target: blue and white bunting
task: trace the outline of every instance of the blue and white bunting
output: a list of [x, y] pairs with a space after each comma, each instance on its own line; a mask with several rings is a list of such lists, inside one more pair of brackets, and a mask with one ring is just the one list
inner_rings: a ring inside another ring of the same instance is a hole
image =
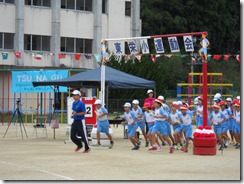
[[159, 53], [164, 53], [165, 52], [162, 40], [161, 38], [154, 38], [154, 43], [156, 52]]
[[147, 39], [140, 39], [140, 43], [143, 55], [144, 54], [149, 54], [150, 52], [148, 43]]
[[178, 42], [177, 37], [168, 37], [169, 47], [170, 45], [171, 52], [180, 52], [180, 50]]
[[133, 54], [137, 54], [138, 52], [135, 40], [128, 40], [128, 42], [127, 40], [128, 46], [130, 50], [131, 56]]

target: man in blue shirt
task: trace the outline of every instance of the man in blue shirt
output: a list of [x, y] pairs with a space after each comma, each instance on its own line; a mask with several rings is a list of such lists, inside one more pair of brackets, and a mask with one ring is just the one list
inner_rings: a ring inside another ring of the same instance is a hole
[[[88, 144], [88, 141], [86, 129], [85, 118], [86, 110], [85, 105], [80, 99], [81, 94], [80, 91], [76, 90], [75, 89], [72, 93], [72, 94], [74, 101], [72, 105], [72, 111], [73, 109], [72, 116], [74, 120], [72, 124], [71, 131], [71, 139], [77, 146], [78, 147], [74, 150], [77, 152], [83, 147], [82, 143], [83, 140], [85, 147], [85, 151], [84, 149], [83, 153], [88, 153], [90, 150], [90, 148]], [[80, 137], [81, 135], [82, 141], [77, 137], [78, 134]]]

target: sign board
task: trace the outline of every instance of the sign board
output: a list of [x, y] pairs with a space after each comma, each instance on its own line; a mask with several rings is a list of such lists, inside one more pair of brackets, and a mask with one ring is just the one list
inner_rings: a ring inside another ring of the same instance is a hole
[[[41, 70], [39, 71], [12, 71], [12, 92], [22, 92], [26, 93], [33, 92], [53, 92], [54, 90], [53, 86], [42, 86], [34, 87], [32, 84], [32, 82], [47, 81], [63, 79], [68, 77], [68, 70]], [[59, 92], [67, 92], [67, 87], [64, 87], [60, 86], [59, 88]]]

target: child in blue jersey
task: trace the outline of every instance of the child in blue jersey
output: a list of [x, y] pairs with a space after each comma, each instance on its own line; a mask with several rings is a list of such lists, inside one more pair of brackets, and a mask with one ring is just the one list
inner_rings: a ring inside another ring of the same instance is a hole
[[172, 104], [171, 109], [171, 111], [169, 115], [169, 120], [173, 127], [174, 133], [173, 132], [174, 139], [176, 143], [175, 148], [176, 149], [180, 150], [181, 149], [183, 145], [182, 146], [181, 136], [182, 128], [180, 120], [180, 114], [176, 111], [178, 107], [178, 105], [176, 104]]
[[[172, 133], [170, 123], [168, 119], [166, 120], [167, 134], [173, 143], [173, 146], [177, 145], [175, 143], [174, 136], [173, 138]], [[158, 99], [161, 99], [163, 103], [162, 104], [163, 109], [164, 109], [167, 114], [167, 117], [169, 117], [170, 109], [169, 107], [165, 102], [164, 96], [160, 96], [162, 95], [158, 96]]]
[[183, 123], [183, 127], [182, 130], [186, 132], [185, 133], [186, 142], [185, 146], [181, 148], [181, 151], [186, 152], [188, 152], [188, 148], [189, 142], [191, 139], [193, 142], [192, 135], [192, 119], [193, 113], [192, 111], [188, 111], [188, 107], [185, 105], [184, 105], [180, 107], [181, 113], [182, 113], [180, 117], [181, 122]]
[[100, 100], [96, 100], [94, 104], [96, 105], [96, 112], [95, 110], [97, 117], [97, 145], [94, 146], [101, 146], [100, 141], [100, 132], [105, 133], [108, 137], [110, 141], [110, 144], [109, 149], [111, 149], [112, 148], [114, 144], [111, 134], [109, 134], [109, 125], [108, 118], [107, 116], [108, 112], [106, 108], [102, 106], [102, 101]]
[[148, 147], [149, 143], [147, 137], [145, 129], [145, 122], [144, 122], [142, 117], [143, 115], [142, 109], [141, 109], [139, 105], [139, 101], [137, 100], [133, 100], [132, 103], [132, 110], [136, 116], [138, 120], [137, 122], [138, 128], [139, 126], [141, 130], [144, 137], [145, 141], [146, 142], [145, 147]]
[[236, 140], [237, 143], [234, 145], [235, 149], [240, 148], [240, 138], [241, 140], [240, 133], [240, 102], [236, 102], [234, 105], [235, 109], [235, 113], [234, 117], [235, 121], [235, 125], [233, 130], [234, 136]]
[[158, 132], [159, 133], [163, 136], [163, 139], [167, 142], [170, 147], [170, 153], [172, 153], [174, 152], [174, 148], [168, 136], [167, 135], [167, 128], [165, 124], [166, 122], [167, 115], [165, 111], [163, 110], [162, 105], [162, 100], [158, 99], [157, 98], [154, 102], [155, 112], [155, 116], [154, 114], [155, 120], [155, 122], [152, 131], [152, 147], [149, 148], [149, 150], [157, 150], [155, 136]]
[[140, 147], [140, 143], [135, 137], [136, 130], [138, 127], [137, 122], [138, 120], [136, 116], [132, 110], [131, 112], [131, 104], [127, 102], [127, 103], [124, 104], [124, 117], [125, 121], [122, 121], [122, 124], [128, 124], [128, 138], [129, 138], [131, 142], [134, 146], [132, 149], [133, 150], [138, 150]]
[[201, 96], [199, 97], [198, 98], [198, 104], [196, 108], [195, 114], [196, 118], [196, 124], [197, 128], [199, 126], [203, 126], [203, 97]]
[[201, 57], [203, 52], [206, 62], [208, 58], [207, 53], [207, 47], [208, 47], [210, 43], [206, 37], [207, 35], [207, 33], [203, 33], [202, 36], [202, 41], [200, 43], [202, 47], [199, 51], [199, 54]]
[[219, 150], [223, 150], [224, 149], [222, 137], [222, 126], [221, 124], [225, 121], [225, 117], [223, 113], [221, 112], [220, 111], [220, 106], [218, 104], [214, 104], [216, 105], [213, 105], [213, 110], [210, 116], [211, 125], [212, 123], [214, 126], [214, 131], [217, 137], [218, 141], [221, 146], [220, 146]]
[[230, 139], [227, 134], [227, 133], [229, 126], [228, 127], [230, 119], [230, 118], [232, 114], [230, 110], [226, 108], [226, 105], [224, 101], [221, 101], [218, 105], [220, 106], [221, 110], [221, 111], [224, 115], [225, 116], [225, 120], [222, 124], [222, 135], [224, 140], [224, 144], [225, 148], [229, 145], [229, 142], [228, 142]]
[[234, 113], [233, 107], [232, 104], [232, 100], [231, 98], [227, 98], [226, 101], [226, 107], [231, 113], [229, 121], [228, 128], [230, 136], [231, 139], [229, 143], [232, 144], [234, 143], [233, 129], [234, 119], [233, 117]]

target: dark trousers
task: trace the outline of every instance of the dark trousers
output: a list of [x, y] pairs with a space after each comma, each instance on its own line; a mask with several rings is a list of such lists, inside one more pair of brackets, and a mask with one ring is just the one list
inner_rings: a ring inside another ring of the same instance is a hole
[[[83, 147], [82, 145], [82, 141], [84, 142], [85, 146], [85, 150], [88, 150], [89, 148], [87, 134], [85, 122], [85, 120], [74, 120], [74, 121], [71, 127], [71, 139], [77, 146], [78, 147]], [[82, 139], [81, 141], [78, 137], [77, 139], [77, 134], [79, 137], [80, 135]]]
[[146, 127], [146, 135], [148, 132], [149, 128], [148, 127], [148, 123], [147, 122], [145, 123]]

